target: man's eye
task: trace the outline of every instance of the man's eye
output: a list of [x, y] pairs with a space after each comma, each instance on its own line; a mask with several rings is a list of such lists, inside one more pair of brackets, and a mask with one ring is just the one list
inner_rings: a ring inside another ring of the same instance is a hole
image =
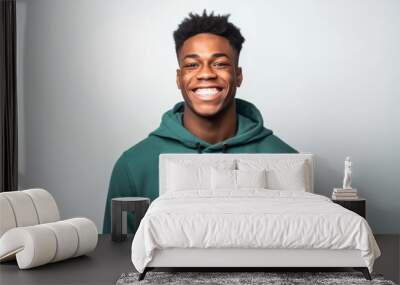
[[197, 67], [198, 64], [196, 63], [191, 63], [189, 64], [185, 64], [184, 67], [189, 68], [193, 68]]
[[214, 66], [223, 68], [229, 66], [229, 64], [221, 62], [214, 62], [213, 66], [214, 64]]

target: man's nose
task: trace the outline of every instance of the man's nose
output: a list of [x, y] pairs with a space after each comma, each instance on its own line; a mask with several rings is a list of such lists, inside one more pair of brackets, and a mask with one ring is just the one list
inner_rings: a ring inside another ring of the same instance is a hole
[[197, 75], [196, 74], [197, 79], [211, 79], [216, 78], [216, 74], [209, 66], [205, 64], [199, 71]]

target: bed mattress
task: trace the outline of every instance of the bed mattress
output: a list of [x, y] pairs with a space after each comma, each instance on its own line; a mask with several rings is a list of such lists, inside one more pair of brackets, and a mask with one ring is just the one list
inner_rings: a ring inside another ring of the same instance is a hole
[[168, 192], [154, 200], [140, 224], [132, 243], [132, 261], [136, 269], [140, 272], [153, 260], [155, 250], [172, 249], [308, 249], [359, 250], [367, 268], [372, 272], [374, 260], [379, 256], [380, 252], [367, 221], [360, 216], [332, 202], [329, 198], [309, 192], [256, 189], [243, 189], [239, 191], [222, 191], [218, 193], [199, 192], [195, 190], [189, 191]]

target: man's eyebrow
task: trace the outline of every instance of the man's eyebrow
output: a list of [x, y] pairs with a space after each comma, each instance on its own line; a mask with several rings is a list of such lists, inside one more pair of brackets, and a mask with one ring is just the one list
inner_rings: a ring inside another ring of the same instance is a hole
[[223, 57], [227, 57], [229, 60], [230, 58], [227, 54], [223, 53], [216, 53], [211, 56], [214, 58]]
[[[227, 54], [223, 53], [215, 53], [210, 57], [214, 58], [223, 57], [227, 57], [229, 60], [230, 58]], [[197, 54], [188, 54], [186, 55], [185, 55], [183, 59], [190, 58], [197, 58], [201, 57]]]

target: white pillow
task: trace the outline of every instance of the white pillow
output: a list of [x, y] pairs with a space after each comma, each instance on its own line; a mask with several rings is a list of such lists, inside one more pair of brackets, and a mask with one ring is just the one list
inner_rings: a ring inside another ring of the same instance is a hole
[[236, 174], [237, 188], [267, 188], [267, 172], [264, 168], [260, 170], [235, 170]]
[[227, 189], [232, 190], [236, 189], [236, 170], [222, 169], [220, 169], [212, 168], [211, 173], [211, 188], [214, 190], [223, 189]]
[[166, 187], [167, 191], [171, 191], [200, 190], [211, 190], [211, 168], [220, 169], [235, 169], [235, 160], [224, 160], [201, 162], [193, 162], [189, 160], [170, 160], [167, 165], [167, 170]]
[[266, 169], [258, 170], [250, 170], [252, 171], [240, 170], [218, 169], [213, 168], [211, 171], [211, 188], [214, 190], [238, 190], [242, 188], [266, 188], [267, 184]]
[[288, 159], [270, 159], [266, 160], [258, 159], [238, 159], [237, 162], [239, 170], [258, 170], [267, 169], [267, 189], [280, 190], [305, 191], [311, 191], [309, 183], [307, 178], [308, 174], [306, 170], [306, 160]]

